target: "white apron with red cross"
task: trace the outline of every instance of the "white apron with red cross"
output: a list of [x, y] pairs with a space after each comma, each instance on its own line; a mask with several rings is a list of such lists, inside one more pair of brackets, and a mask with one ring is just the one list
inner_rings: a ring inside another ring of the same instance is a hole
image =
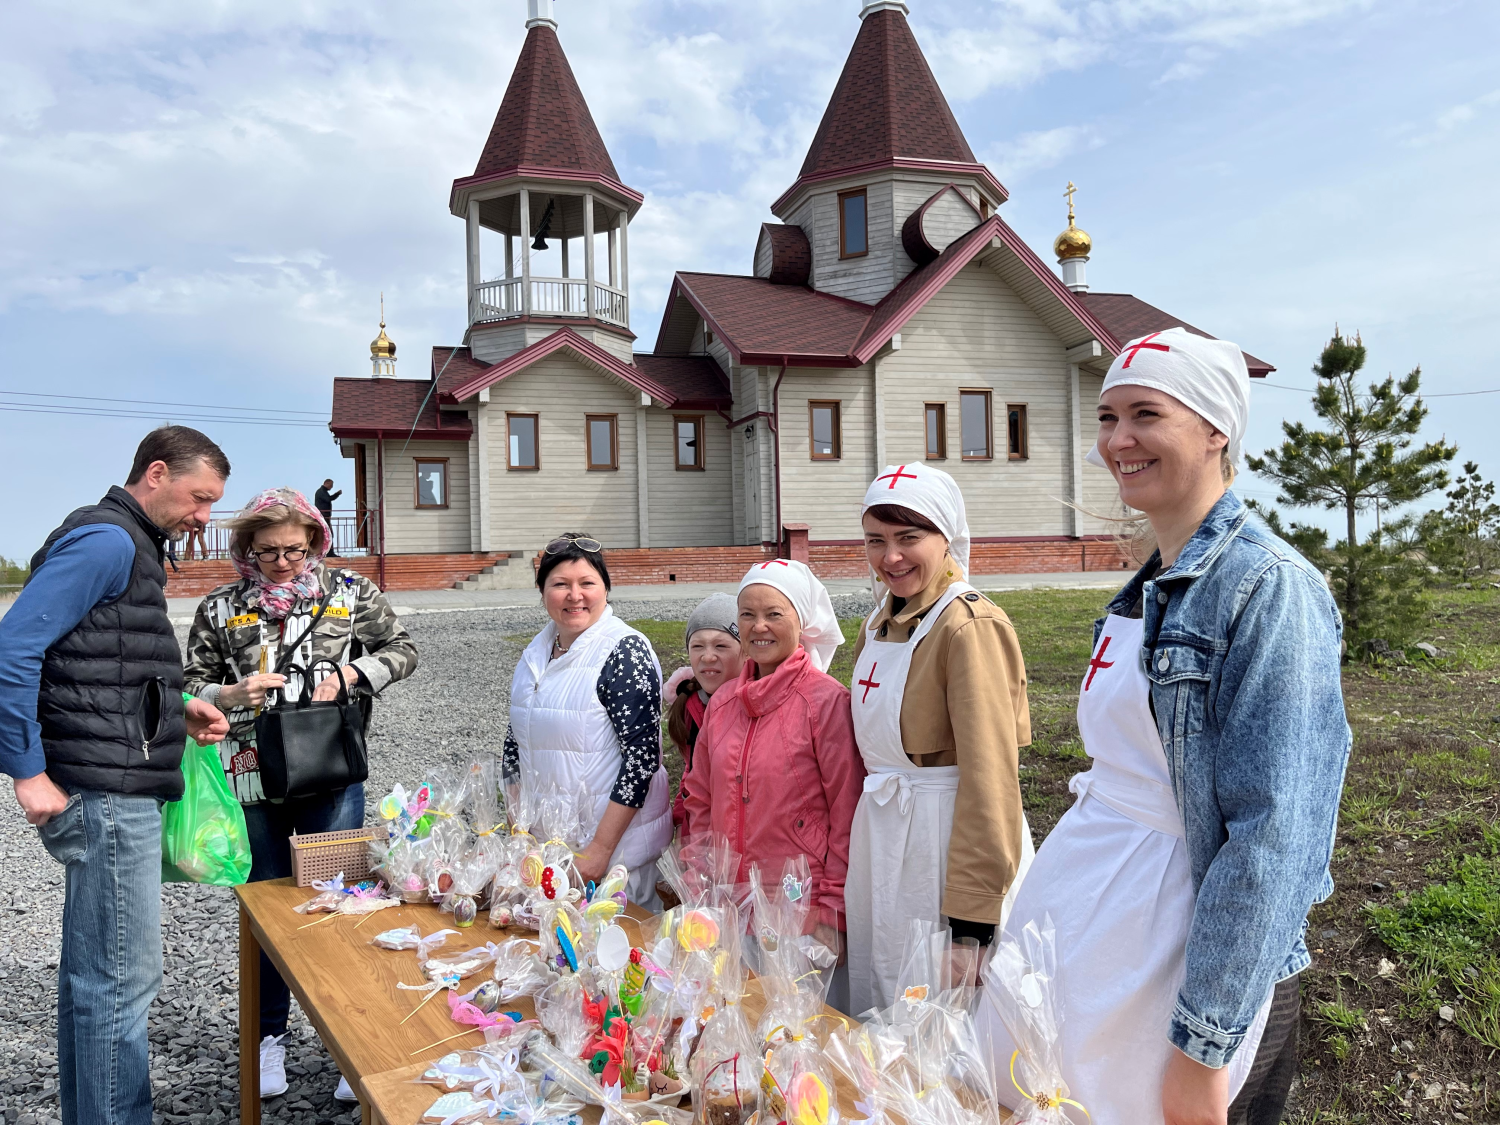
[[[1076, 717], [1092, 767], [1069, 782], [1077, 799], [1043, 843], [1004, 929], [1007, 936], [1017, 935], [1028, 922], [1053, 924], [1065, 1014], [1061, 1035], [1062, 1070], [1073, 1098], [1087, 1108], [1092, 1125], [1161, 1125], [1161, 1087], [1169, 1054], [1168, 1026], [1185, 974], [1185, 947], [1195, 903], [1183, 825], [1173, 792], [1166, 757], [1150, 705], [1149, 684], [1141, 661], [1143, 620], [1109, 615], [1081, 685]], [[1015, 1109], [1021, 1094], [1004, 1081], [1015, 1046], [998, 1015], [996, 992], [987, 988], [975, 1014], [993, 1041], [1002, 1102]], [[1240, 1090], [1253, 1060], [1269, 1013], [1269, 996], [1230, 1065], [1230, 1099]]]
[[[956, 793], [960, 782], [959, 766], [917, 768], [903, 749], [899, 718], [912, 655], [953, 599], [974, 590], [965, 582], [953, 582], [922, 620], [916, 632], [904, 644], [880, 640], [873, 626], [880, 608], [865, 622], [865, 641], [856, 665], [852, 695], [853, 726], [867, 775], [851, 828], [849, 869], [845, 885], [851, 1014], [893, 1005], [911, 918], [939, 922]], [[1029, 827], [1023, 822], [1021, 864], [1002, 907], [1002, 921], [1031, 861], [1033, 850]]]

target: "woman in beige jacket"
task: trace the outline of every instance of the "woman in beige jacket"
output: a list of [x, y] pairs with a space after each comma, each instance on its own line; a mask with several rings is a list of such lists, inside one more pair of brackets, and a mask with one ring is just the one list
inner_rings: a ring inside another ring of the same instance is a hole
[[867, 555], [876, 579], [877, 607], [857, 637], [852, 706], [857, 742], [868, 774], [854, 821], [846, 895], [852, 1013], [892, 1005], [911, 919], [946, 922], [956, 939], [972, 938], [987, 946], [1034, 852], [1018, 789], [1018, 753], [1031, 739], [1024, 664], [1014, 630], [1004, 612], [966, 583], [969, 537], [961, 492], [948, 474], [924, 465], [891, 467], [873, 482], [865, 498], [863, 518]]

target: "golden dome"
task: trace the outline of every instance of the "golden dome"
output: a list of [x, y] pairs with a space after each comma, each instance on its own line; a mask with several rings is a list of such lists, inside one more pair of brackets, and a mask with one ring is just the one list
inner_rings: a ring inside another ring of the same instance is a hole
[[380, 310], [381, 310], [379, 335], [372, 341], [370, 348], [372, 359], [387, 358], [394, 358], [396, 353], [396, 347], [394, 343], [387, 335], [385, 330], [386, 326], [384, 319], [383, 292], [380, 301]]
[[372, 358], [394, 358], [396, 351], [396, 347], [393, 341], [386, 335], [384, 322], [381, 323], [379, 335], [370, 345]]
[[1084, 257], [1089, 256], [1092, 245], [1090, 236], [1070, 222], [1068, 229], [1061, 233], [1054, 242], [1055, 256], [1060, 260]]
[[1092, 243], [1090, 236], [1076, 226], [1072, 196], [1076, 190], [1071, 181], [1065, 194], [1068, 200], [1068, 228], [1055, 239], [1053, 248], [1058, 261], [1088, 257], [1091, 251]]

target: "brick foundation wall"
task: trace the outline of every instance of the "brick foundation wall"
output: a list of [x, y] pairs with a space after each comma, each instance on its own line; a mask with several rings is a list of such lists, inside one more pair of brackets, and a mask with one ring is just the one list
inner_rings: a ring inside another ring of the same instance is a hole
[[[504, 557], [504, 553], [461, 553], [457, 554], [438, 554], [386, 555], [385, 591], [447, 589], [461, 579], [470, 577]], [[221, 560], [179, 561], [176, 575], [168, 568], [169, 579], [166, 592], [168, 598], [201, 597], [220, 585], [233, 581], [238, 576], [231, 563]], [[330, 560], [341, 568], [358, 572], [379, 582], [379, 559], [374, 555]]]
[[[619, 586], [695, 582], [737, 583], [752, 565], [776, 556], [772, 549], [759, 547], [702, 547], [651, 549], [609, 549], [606, 554], [612, 583]], [[973, 544], [970, 570], [977, 575], [991, 574], [1134, 570], [1136, 565], [1122, 545], [1111, 538], [1016, 541]], [[864, 578], [868, 573], [863, 546], [859, 544], [810, 542], [808, 546], [809, 565], [820, 578]]]

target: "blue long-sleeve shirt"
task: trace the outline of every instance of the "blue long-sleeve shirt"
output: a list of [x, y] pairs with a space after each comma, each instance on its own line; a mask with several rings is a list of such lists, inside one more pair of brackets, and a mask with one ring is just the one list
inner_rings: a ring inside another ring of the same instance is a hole
[[22, 780], [45, 772], [46, 760], [36, 716], [42, 666], [46, 650], [74, 629], [96, 605], [121, 597], [128, 586], [137, 550], [127, 530], [114, 524], [90, 524], [78, 528], [58, 540], [0, 623], [0, 772]]

